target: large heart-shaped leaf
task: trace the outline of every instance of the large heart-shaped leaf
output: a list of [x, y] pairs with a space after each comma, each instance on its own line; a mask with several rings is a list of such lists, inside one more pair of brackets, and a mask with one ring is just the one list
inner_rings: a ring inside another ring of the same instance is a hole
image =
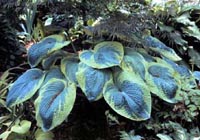
[[70, 56], [64, 58], [63, 60], [62, 58], [61, 65], [61, 69], [65, 76], [67, 78], [71, 81], [77, 84], [78, 83], [76, 77], [76, 73], [78, 70], [78, 65], [80, 60], [79, 60], [78, 56], [74, 55], [70, 54], [72, 55], [68, 55]]
[[17, 104], [21, 103], [29, 99], [34, 95], [41, 85], [44, 79], [44, 72], [39, 69], [33, 68], [35, 69], [32, 69], [28, 70], [15, 81], [11, 87], [8, 93], [6, 101], [7, 102], [7, 106], [13, 106]]
[[180, 61], [181, 59], [172, 48], [167, 47], [166, 45], [156, 38], [151, 36], [146, 36], [144, 39], [144, 45], [154, 51], [174, 61]]
[[151, 97], [150, 92], [147, 87], [146, 85], [141, 78], [137, 75], [131, 72], [123, 71], [119, 70], [115, 70], [114, 73], [114, 78], [113, 76], [114, 81], [111, 80], [107, 82], [104, 88], [103, 94], [106, 101], [111, 107], [114, 110], [121, 115], [132, 120], [140, 121], [141, 120], [145, 120], [149, 118], [150, 118], [151, 110]]
[[125, 54], [123, 60], [121, 64], [121, 67], [123, 70], [133, 72], [140, 75], [140, 76], [144, 81], [146, 72], [145, 64], [146, 62], [142, 55], [141, 55], [133, 49], [129, 48], [125, 48]]
[[52, 54], [48, 57], [44, 59], [43, 58], [42, 65], [44, 69], [50, 69], [50, 67], [52, 67], [58, 59], [60, 59], [68, 55], [67, 54], [67, 53], [61, 50], [60, 51], [56, 51], [56, 52]]
[[28, 51], [28, 60], [31, 67], [34, 67], [38, 65], [43, 58], [44, 58], [49, 54], [55, 51], [56, 50], [63, 48], [65, 46], [69, 45], [70, 43], [70, 41], [65, 41], [65, 37], [62, 35], [53, 35], [49, 36], [43, 39], [39, 42], [31, 46], [31, 47]]
[[69, 114], [73, 107], [75, 101], [76, 93], [76, 89], [75, 84], [71, 83], [66, 83], [68, 82], [60, 79], [52, 79], [42, 87], [39, 91], [39, 96], [36, 100], [35, 102], [36, 112], [36, 117], [37, 123], [41, 128], [42, 126], [43, 131], [48, 131], [52, 129], [63, 122]]
[[173, 69], [170, 68], [165, 65], [156, 63], [150, 63], [148, 67], [148, 72], [149, 74], [147, 79], [146, 77], [147, 84], [148, 84], [151, 91], [153, 93], [162, 99], [170, 103], [172, 103], [176, 102], [176, 98], [179, 88], [179, 87], [176, 80], [175, 80], [173, 75], [174, 73]]
[[79, 55], [81, 62], [85, 63], [86, 64], [91, 67], [101, 69], [110, 67], [119, 65], [121, 62], [123, 58], [124, 52], [122, 44], [118, 42], [110, 41], [105, 41], [98, 44], [94, 47], [94, 50], [87, 50], [80, 53]]
[[65, 77], [61, 71], [59, 67], [53, 66], [55, 67], [52, 67], [48, 72], [47, 70], [45, 78], [42, 84], [42, 87], [44, 85], [49, 81], [54, 78], [59, 79], [65, 79]]
[[79, 66], [78, 70], [76, 74], [77, 79], [80, 86], [80, 87], [85, 94], [89, 101], [95, 101], [101, 98], [103, 93], [103, 89], [106, 81], [109, 81], [107, 80], [111, 79], [111, 72], [109, 70], [105, 69], [96, 69], [86, 65], [87, 64], [80, 63]]
[[181, 84], [181, 88], [185, 90], [189, 89], [194, 88], [197, 86], [195, 80], [195, 78], [193, 76], [191, 71], [187, 67], [183, 65], [179, 65], [175, 63], [176, 62], [170, 60], [166, 58], [160, 59], [161, 58], [156, 58], [157, 62], [163, 64], [168, 67], [170, 67], [176, 72], [173, 75], [174, 78], [178, 81], [179, 81], [179, 84]]
[[191, 75], [191, 73], [189, 69], [185, 66], [181, 65], [179, 65], [173, 61], [169, 59], [165, 58], [159, 59], [161, 58], [156, 58], [157, 62], [158, 62], [167, 66], [172, 66], [170, 67], [174, 69], [172, 70], [174, 70], [179, 74], [181, 75], [179, 76], [186, 77], [187, 77]]

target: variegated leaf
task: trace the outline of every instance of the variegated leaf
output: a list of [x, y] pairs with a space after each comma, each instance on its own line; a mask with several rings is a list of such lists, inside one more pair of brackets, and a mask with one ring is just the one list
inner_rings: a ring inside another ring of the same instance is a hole
[[137, 50], [138, 54], [139, 52], [141, 56], [142, 55], [146, 62], [156, 62], [155, 57], [152, 56], [148, 54], [147, 50], [146, 50], [142, 48], [138, 48]]
[[65, 80], [66, 79], [64, 75], [61, 71], [59, 67], [55, 66], [53, 67], [48, 71], [47, 70], [46, 75], [44, 81], [43, 80], [42, 87], [44, 85], [49, 81], [54, 78], [58, 79], [62, 79]]
[[9, 106], [13, 106], [17, 104], [21, 103], [31, 98], [36, 92], [40, 87], [44, 79], [45, 75], [40, 69], [37, 69], [36, 68], [28, 70], [17, 79], [10, 88], [8, 93], [6, 101], [8, 107]]
[[58, 60], [68, 55], [67, 53], [61, 50], [59, 51], [57, 51], [46, 58], [45, 57], [42, 61], [42, 65], [44, 69], [50, 69], [56, 62]]
[[89, 101], [95, 101], [101, 98], [103, 93], [103, 89], [106, 82], [107, 81], [111, 79], [111, 72], [109, 70], [105, 69], [100, 69], [102, 70], [96, 69], [91, 67], [86, 65], [87, 64], [80, 63], [76, 75], [78, 82], [78, 83], [80, 86], [80, 87], [85, 94]]
[[31, 47], [28, 51], [28, 61], [31, 67], [35, 67], [36, 66], [40, 63], [42, 59], [46, 57], [48, 55], [56, 50], [58, 50], [70, 44], [70, 41], [65, 41], [65, 37], [62, 35], [52, 35], [50, 36], [49, 36], [45, 38], [44, 38], [39, 42], [31, 46]]
[[62, 59], [61, 64], [61, 69], [64, 74], [66, 78], [75, 83], [78, 84], [76, 76], [76, 72], [78, 71], [78, 65], [80, 60], [79, 59], [77, 55], [71, 55], [73, 54], [69, 55], [66, 57]]
[[146, 81], [149, 86], [150, 89], [152, 93], [153, 93], [162, 99], [170, 103], [172, 103], [176, 102], [176, 97], [180, 88], [176, 80], [173, 75], [174, 74], [174, 70], [169, 67], [168, 67], [165, 65], [160, 64], [156, 63], [150, 63], [148, 67], [148, 72], [149, 74], [147, 79], [146, 77]]
[[157, 62], [168, 65], [170, 65], [172, 69], [177, 73], [173, 75], [175, 79], [176, 79], [180, 81], [181, 87], [182, 89], [186, 90], [197, 87], [195, 80], [195, 77], [193, 76], [191, 71], [190, 70], [190, 69], [183, 65], [179, 65], [172, 61], [166, 58], [161, 59], [157, 58]]
[[85, 63], [86, 64], [91, 67], [100, 69], [107, 68], [115, 66], [118, 66], [121, 62], [123, 58], [124, 54], [124, 52], [122, 44], [118, 42], [110, 41], [105, 41], [98, 44], [94, 47], [94, 50], [87, 50], [80, 53], [79, 55], [81, 62]]
[[125, 71], [133, 72], [139, 75], [140, 75], [140, 76], [143, 80], [145, 79], [146, 69], [145, 67], [146, 63], [146, 62], [142, 55], [141, 55], [133, 49], [131, 48], [125, 48], [125, 54], [123, 60], [121, 64], [121, 68]]
[[123, 116], [132, 120], [141, 121], [141, 120], [145, 120], [150, 118], [151, 110], [151, 96], [147, 86], [139, 76], [131, 72], [123, 71], [119, 70], [115, 70], [114, 72], [113, 79], [109, 80], [106, 84], [104, 88], [103, 95], [106, 101], [114, 111]]
[[154, 51], [174, 61], [180, 61], [181, 59], [172, 48], [167, 47], [166, 45], [156, 38], [151, 36], [148, 36], [144, 37], [144, 45]]
[[59, 79], [50, 79], [39, 91], [39, 95], [35, 102], [36, 114], [36, 118], [38, 126], [42, 127], [43, 131], [48, 131], [54, 128], [63, 122], [67, 117], [71, 111], [73, 107], [75, 101], [76, 93], [76, 88], [75, 84], [71, 83], [69, 83], [65, 80], [66, 81]]

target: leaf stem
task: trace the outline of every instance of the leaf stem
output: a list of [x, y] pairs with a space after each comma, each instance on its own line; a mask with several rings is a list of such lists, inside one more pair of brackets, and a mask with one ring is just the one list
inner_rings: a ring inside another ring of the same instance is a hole
[[65, 32], [67, 36], [70, 41], [74, 52], [77, 53], [77, 51], [75, 45], [74, 45], [72, 40], [69, 35], [67, 31]]

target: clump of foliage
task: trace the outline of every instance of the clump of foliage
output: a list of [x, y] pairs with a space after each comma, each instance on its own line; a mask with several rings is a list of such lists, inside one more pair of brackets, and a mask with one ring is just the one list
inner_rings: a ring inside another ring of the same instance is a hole
[[162, 123], [163, 131], [165, 133], [161, 133], [157, 134], [157, 138], [158, 137], [162, 140], [162, 139], [171, 140], [175, 139], [176, 140], [192, 140], [199, 139], [200, 137], [200, 133], [199, 128], [195, 128], [190, 130], [189, 131], [188, 133], [187, 129], [183, 128], [180, 124], [173, 122], [170, 121], [170, 122], [163, 124]]
[[[158, 137], [164, 137], [169, 134], [168, 138], [177, 138], [176, 132], [172, 133], [167, 131], [172, 127], [163, 128], [163, 124], [169, 121], [185, 121], [187, 122], [196, 121], [199, 114], [199, 89], [192, 71], [184, 65], [180, 64], [181, 58], [185, 52], [190, 46], [186, 37], [191, 36], [197, 40], [199, 35], [191, 31], [198, 28], [197, 24], [192, 22], [189, 17], [183, 14], [189, 15], [194, 9], [198, 11], [198, 7], [186, 7], [181, 10], [178, 8], [173, 11], [165, 10], [173, 6], [180, 6], [170, 2], [165, 8], [152, 9], [153, 15], [148, 10], [149, 6], [146, 6], [138, 2], [125, 3], [122, 1], [111, 2], [107, 5], [97, 5], [105, 7], [103, 16], [95, 21], [90, 14], [91, 7], [97, 1], [82, 1], [70, 1], [73, 6], [79, 12], [81, 19], [73, 24], [74, 27], [63, 27], [58, 29], [66, 31], [59, 34], [55, 34], [37, 39], [37, 30], [42, 28], [35, 27], [33, 31], [37, 42], [28, 50], [28, 62], [31, 68], [22, 74], [10, 87], [6, 101], [8, 107], [14, 108], [18, 105], [30, 99], [29, 103], [34, 102], [35, 112], [35, 117], [38, 125], [44, 131], [50, 131], [66, 120], [70, 113], [74, 105], [77, 95], [76, 91], [80, 88], [90, 102], [97, 101], [104, 98], [106, 102], [115, 112], [124, 117], [136, 121], [149, 120], [139, 125], [138, 130], [145, 129], [158, 133]], [[129, 133], [121, 132], [122, 139], [142, 139], [147, 135], [143, 136], [135, 135], [133, 131]], [[75, 43], [79, 38], [84, 36], [83, 42], [86, 43], [87, 47], [82, 44], [79, 46]], [[176, 44], [179, 50], [181, 48], [184, 50], [177, 53], [177, 47], [174, 51], [172, 44]], [[170, 37], [173, 43], [162, 40]], [[109, 114], [109, 118], [114, 118], [116, 123], [121, 123]], [[185, 132], [187, 138], [191, 138], [190, 134]], [[65, 13], [64, 18], [69, 17], [69, 13]], [[167, 106], [165, 110], [162, 109], [165, 104]], [[85, 6], [83, 2], [91, 4]], [[83, 28], [87, 21], [88, 26]], [[178, 19], [183, 16], [184, 20]], [[168, 21], [171, 26], [167, 27]], [[60, 14], [57, 10], [56, 16]], [[83, 10], [86, 6], [90, 7]], [[75, 50], [73, 54], [71, 50]], [[85, 31], [86, 35], [82, 32]]]
[[153, 18], [148, 12], [149, 6], [144, 6], [143, 4], [136, 2], [130, 2], [128, 1], [130, 5], [128, 8], [127, 3], [122, 3], [120, 0], [120, 2], [112, 4], [112, 6], [107, 5], [107, 14], [93, 22], [89, 22], [88, 26], [86, 26], [84, 30], [87, 35], [92, 36], [94, 36], [93, 37], [95, 41], [95, 37], [102, 36], [110, 38], [110, 40], [114, 40], [116, 39], [122, 41], [130, 46], [134, 47], [138, 44], [141, 44], [141, 40], [140, 38], [142, 35], [144, 30], [147, 29], [154, 29], [155, 27], [154, 23]]
[[[162, 58], [150, 56], [145, 49], [137, 50], [123, 46], [120, 42], [114, 41], [106, 41], [99, 43], [91, 50], [85, 50], [80, 52], [79, 55], [66, 52], [60, 49], [66, 46], [69, 46], [70, 42], [66, 40], [65, 35], [61, 34], [62, 35], [52, 35], [45, 38], [31, 47], [28, 52], [28, 61], [32, 69], [27, 71], [14, 82], [7, 96], [7, 106], [13, 106], [23, 102], [31, 98], [34, 94], [38, 93], [35, 102], [37, 124], [45, 131], [51, 130], [52, 129], [64, 121], [72, 109], [76, 96], [76, 87], [80, 87], [85, 94], [89, 101], [97, 101], [103, 97], [113, 110], [125, 117], [137, 121], [149, 119], [151, 112], [151, 92], [167, 102], [171, 103], [175, 103], [182, 100], [181, 96], [182, 92], [181, 91], [187, 88], [195, 88], [196, 84], [191, 72], [185, 67], [179, 65], [172, 61], [181, 60], [174, 51], [166, 46], [157, 39], [149, 35], [144, 34], [142, 38], [144, 45], [160, 54]], [[43, 66], [40, 69], [34, 68], [40, 64]], [[56, 61], [60, 59], [60, 63]]]
[[200, 39], [199, 37], [200, 33], [199, 26], [199, 12], [200, 8], [199, 4], [192, 5], [183, 1], [177, 1], [175, 0], [173, 1], [166, 2], [162, 5], [160, 5], [152, 7], [152, 13], [157, 20], [156, 25], [157, 23], [157, 28], [151, 31], [153, 31], [153, 35], [161, 39], [166, 43], [173, 47], [184, 57], [190, 58], [190, 61], [186, 60], [190, 63], [194, 65], [195, 64], [199, 69], [199, 55], [198, 51], [199, 51], [198, 47]]

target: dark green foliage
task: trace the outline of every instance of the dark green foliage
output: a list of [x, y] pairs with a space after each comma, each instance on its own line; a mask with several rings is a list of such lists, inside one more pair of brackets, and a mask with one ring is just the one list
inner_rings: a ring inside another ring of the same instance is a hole
[[21, 45], [17, 39], [16, 32], [15, 30], [10, 23], [11, 19], [8, 18], [7, 15], [6, 11], [1, 11], [0, 14], [0, 41], [1, 39], [0, 48], [0, 71], [4, 71], [12, 67], [16, 66], [20, 64], [24, 61], [24, 58], [22, 56], [23, 53], [25, 53], [25, 49]]
[[165, 139], [166, 140], [172, 140], [172, 138], [176, 140], [192, 140], [199, 139], [199, 137], [200, 133], [199, 128], [189, 129], [189, 131], [185, 128], [183, 128], [179, 123], [171, 122], [170, 120], [170, 122], [162, 124], [161, 126], [163, 127], [163, 131], [164, 133], [160, 134], [162, 133], [157, 134], [157, 138], [158, 136], [161, 140]]
[[154, 21], [150, 18], [153, 18], [148, 13], [148, 6], [146, 7], [138, 3], [134, 3], [132, 8], [128, 9], [122, 6], [123, 7], [118, 7], [118, 6], [115, 8], [102, 18], [95, 21], [91, 28], [85, 28], [87, 34], [88, 29], [93, 35], [94, 36], [107, 36], [114, 40], [116, 38], [122, 41], [129, 42], [127, 43], [134, 44], [138, 44], [142, 43], [140, 38], [143, 33], [143, 30], [148, 29], [153, 29], [155, 28]]
[[135, 135], [135, 134], [134, 130], [132, 130], [128, 133], [127, 133], [124, 131], [120, 131], [120, 140], [143, 140], [143, 137], [139, 136], [140, 135]]
[[152, 7], [152, 13], [157, 22], [158, 27], [154, 30], [152, 30], [152, 34], [156, 37], [161, 39], [163, 41], [168, 45], [175, 48], [177, 52], [177, 53], [181, 54], [184, 58], [188, 58], [185, 61], [188, 63], [190, 63], [199, 67], [199, 56], [198, 51], [199, 53], [199, 48], [198, 48], [200, 40], [199, 35], [200, 37], [200, 31], [198, 26], [199, 24], [199, 16], [200, 6], [199, 4], [195, 5], [189, 4], [182, 1], [178, 2], [179, 1], [172, 1], [170, 2], [166, 2], [164, 6], [160, 6]]

